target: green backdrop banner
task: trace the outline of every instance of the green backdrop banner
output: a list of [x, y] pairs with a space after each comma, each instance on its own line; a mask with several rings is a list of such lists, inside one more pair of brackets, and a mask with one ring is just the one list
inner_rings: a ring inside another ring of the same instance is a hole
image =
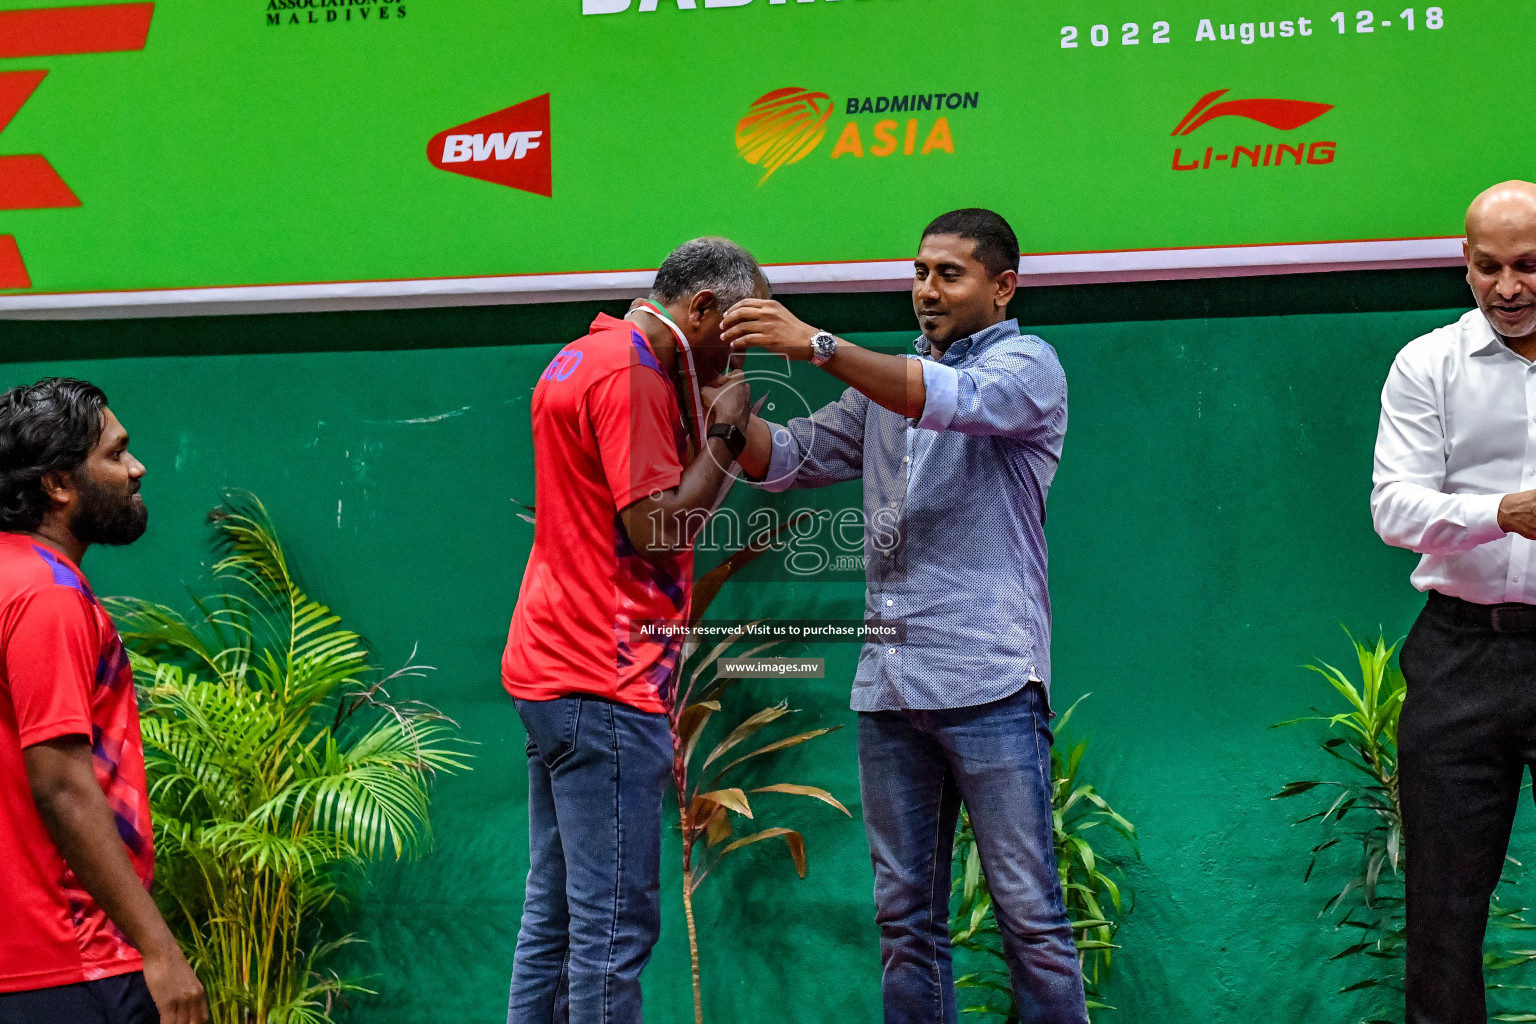
[[[1049, 505], [1056, 700], [1062, 706], [1088, 693], [1068, 732], [1092, 740], [1083, 771], [1143, 836], [1125, 881], [1133, 896], [1103, 1023], [1340, 1024], [1361, 1019], [1372, 993], [1338, 993], [1360, 975], [1330, 957], [1356, 938], [1317, 914], [1355, 872], [1343, 846], [1302, 882], [1316, 826], [1291, 827], [1303, 804], [1268, 799], [1286, 782], [1333, 770], [1315, 727], [1268, 728], [1336, 700], [1324, 681], [1300, 667], [1317, 656], [1347, 669], [1353, 662], [1341, 622], [1360, 636], [1402, 636], [1423, 600], [1407, 583], [1415, 556], [1383, 545], [1370, 529], [1368, 500], [1379, 387], [1398, 348], [1463, 310], [1109, 323], [1040, 328], [1059, 352], [1071, 385], [1071, 427]], [[352, 1000], [351, 1024], [498, 1020], [503, 1013], [527, 866], [524, 732], [499, 682], [499, 660], [533, 532], [512, 500], [534, 503], [528, 402], [535, 379], [567, 336], [524, 326], [519, 347], [0, 363], [0, 388], [63, 372], [101, 383], [145, 464], [151, 532], [132, 548], [92, 550], [85, 566], [100, 594], [135, 594], [183, 607], [209, 561], [205, 516], [226, 486], [252, 488], [268, 503], [307, 585], [375, 643], [382, 664], [395, 668], [413, 649], [438, 671], [396, 694], [435, 702], [478, 744], [474, 771], [437, 783], [434, 850], [424, 861], [380, 872], [354, 903], [348, 925], [373, 942], [351, 962], [380, 994]], [[728, 861], [698, 895], [707, 1020], [721, 1024], [816, 1024], [880, 1020], [878, 943], [869, 856], [861, 825], [811, 801], [763, 799], [761, 818], [805, 832], [811, 864], [806, 882], [767, 842]], [[827, 658], [825, 680], [748, 683], [733, 712], [789, 698], [796, 728], [844, 727], [744, 780], [749, 787], [787, 778], [829, 788], [859, 817], [854, 718], [847, 705], [857, 646], [830, 643], [784, 653]], [[717, 613], [754, 619], [858, 617], [863, 587], [766, 573], [724, 590]], [[675, 830], [667, 831], [663, 938], [646, 976], [647, 1021], [675, 1024], [693, 1020]], [[322, 346], [372, 320], [289, 317], [293, 343]], [[857, 483], [775, 498], [740, 488], [733, 501], [858, 505]], [[815, 404], [837, 394], [829, 376], [799, 364], [792, 381]], [[441, 337], [460, 330], [457, 312], [420, 313], [421, 334]], [[1527, 863], [1536, 838], [1525, 800], [1512, 855]], [[196, 327], [212, 339], [254, 329], [252, 321], [207, 319]], [[907, 344], [910, 332], [855, 336], [860, 343]], [[1529, 1010], [1521, 992], [1502, 993], [1502, 1007]]]
[[[1306, 0], [1081, 0], [1023, 4], [994, 0], [546, 0], [517, 4], [464, 0], [179, 0], [38, 10], [36, 0], [0, 1], [0, 289], [53, 293], [390, 282], [528, 277], [508, 290], [546, 288], [548, 275], [646, 270], [683, 237], [719, 232], [744, 242], [789, 284], [874, 279], [852, 267], [909, 259], [921, 224], [945, 208], [986, 204], [1013, 220], [1029, 254], [1098, 254], [1040, 265], [1047, 272], [1150, 268], [1138, 252], [1243, 251], [1253, 246], [1422, 240], [1383, 248], [1309, 250], [1289, 262], [1454, 258], [1460, 213], [1473, 193], [1495, 180], [1531, 174], [1536, 134], [1494, 127], [1462, 82], [1484, 70], [1525, 66], [1536, 8], [1514, 3], [1338, 10]], [[1202, 261], [1177, 254], [1153, 262], [1164, 271]], [[629, 279], [600, 278], [589, 289], [633, 287]]]

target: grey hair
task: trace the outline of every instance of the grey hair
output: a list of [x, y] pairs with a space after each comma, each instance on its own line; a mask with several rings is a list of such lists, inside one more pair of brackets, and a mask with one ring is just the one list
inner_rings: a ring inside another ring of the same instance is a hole
[[703, 290], [712, 291], [722, 312], [739, 301], [752, 296], [760, 283], [766, 283], [766, 279], [753, 256], [736, 243], [722, 237], [702, 237], [683, 243], [668, 256], [657, 272], [650, 298], [663, 304], [689, 298]]

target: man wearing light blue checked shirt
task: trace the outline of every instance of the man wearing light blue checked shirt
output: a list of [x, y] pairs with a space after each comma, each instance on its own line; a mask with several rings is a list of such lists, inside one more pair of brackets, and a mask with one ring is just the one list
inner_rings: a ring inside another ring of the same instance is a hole
[[782, 427], [752, 419], [740, 464], [769, 491], [815, 487], [862, 477], [866, 522], [891, 525], [866, 537], [866, 618], [902, 622], [904, 641], [864, 647], [853, 686], [852, 707], [858, 712], [861, 795], [874, 868], [885, 1024], [954, 1024], [957, 1014], [948, 926], [952, 848], [960, 805], [967, 807], [990, 886], [1020, 1018], [1029, 1024], [1086, 1024], [1084, 990], [1054, 856], [1050, 772], [1050, 615], [1044, 523], [1046, 497], [1059, 460], [1066, 429], [1066, 381], [1055, 351], [1039, 338], [1023, 335], [1006, 311], [1017, 285], [1018, 243], [1005, 219], [987, 210], [969, 209], [942, 215], [925, 229], [914, 265], [913, 304], [922, 331], [913, 357], [878, 354], [806, 325], [773, 300], [744, 300], [726, 315], [723, 337], [738, 349], [755, 348], [815, 364], [849, 386], [839, 400]]

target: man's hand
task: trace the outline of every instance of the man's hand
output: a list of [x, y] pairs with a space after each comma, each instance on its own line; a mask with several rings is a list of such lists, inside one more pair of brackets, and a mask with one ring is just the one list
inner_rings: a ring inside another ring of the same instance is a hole
[[1507, 533], [1514, 533], [1526, 538], [1536, 540], [1536, 490], [1506, 494], [1502, 499], [1498, 509], [1497, 520], [1499, 527]]
[[159, 1012], [161, 1024], [208, 1024], [209, 1014], [204, 989], [178, 947], [173, 943], [168, 947], [153, 952], [144, 952], [144, 977], [151, 996]]
[[[726, 477], [732, 459], [724, 439], [700, 439], [701, 447], [692, 462], [685, 468], [679, 486], [664, 492], [655, 492], [624, 507], [619, 514], [626, 534], [639, 556], [657, 566], [688, 548], [694, 535], [707, 519]], [[700, 388], [709, 425], [730, 424], [747, 433], [750, 419], [750, 389], [742, 373], [734, 372], [723, 376], [711, 386]]]
[[756, 348], [799, 361], [809, 361], [812, 355], [811, 341], [817, 331], [796, 317], [777, 301], [761, 299], [745, 299], [732, 306], [722, 321], [722, 338], [738, 351]]
[[706, 407], [707, 424], [712, 426], [718, 423], [730, 424], [745, 432], [751, 413], [751, 401], [750, 388], [741, 372], [737, 371], [723, 376], [713, 386], [700, 388]]

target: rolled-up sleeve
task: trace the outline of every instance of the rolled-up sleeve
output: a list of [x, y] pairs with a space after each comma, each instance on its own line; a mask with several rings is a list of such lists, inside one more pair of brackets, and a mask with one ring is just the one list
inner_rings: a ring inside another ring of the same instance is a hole
[[926, 396], [922, 414], [915, 425], [926, 429], [938, 431], [947, 430], [954, 419], [957, 410], [960, 372], [954, 368], [932, 360], [922, 360], [922, 368]]
[[1373, 477], [1371, 508], [1374, 529], [1386, 543], [1423, 554], [1442, 555], [1466, 551], [1506, 535], [1496, 519], [1503, 494], [1444, 493], [1446, 438], [1440, 409], [1432, 383], [1400, 356], [1395, 362], [1383, 389]]
[[772, 493], [797, 488], [812, 488], [857, 478], [862, 474], [865, 425], [869, 404], [868, 398], [849, 387], [838, 401], [828, 404], [808, 417], [797, 418], [784, 425], [769, 424], [773, 442], [768, 471], [759, 487]]
[[990, 352], [975, 365], [956, 368], [926, 359], [923, 364], [926, 397], [923, 412], [914, 425], [938, 431], [950, 430], [971, 435], [997, 435], [1033, 440], [1042, 432], [1065, 433], [1067, 391], [1065, 374], [1053, 349], [1038, 338], [1024, 336], [997, 352]]

